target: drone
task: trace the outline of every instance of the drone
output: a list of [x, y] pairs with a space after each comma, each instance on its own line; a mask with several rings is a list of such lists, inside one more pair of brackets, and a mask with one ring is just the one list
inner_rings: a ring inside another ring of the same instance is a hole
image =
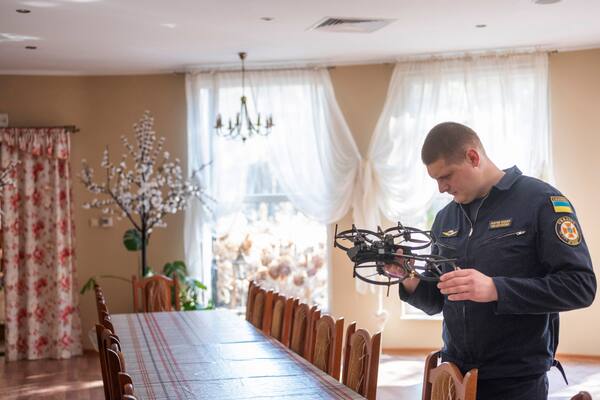
[[[431, 231], [404, 226], [398, 221], [398, 225], [384, 230], [378, 227], [376, 232], [370, 230], [358, 228], [353, 224], [351, 229], [338, 232], [337, 224], [335, 230], [334, 246], [344, 250], [354, 264], [352, 276], [370, 284], [387, 286], [389, 295], [390, 286], [397, 284], [408, 278], [417, 277], [422, 280], [436, 282], [445, 271], [443, 271], [444, 266], [453, 270], [457, 269], [455, 263], [457, 259], [447, 258], [433, 254], [420, 254], [416, 252], [437, 244]], [[401, 274], [397, 275], [387, 271], [385, 265], [395, 265], [400, 267]]]

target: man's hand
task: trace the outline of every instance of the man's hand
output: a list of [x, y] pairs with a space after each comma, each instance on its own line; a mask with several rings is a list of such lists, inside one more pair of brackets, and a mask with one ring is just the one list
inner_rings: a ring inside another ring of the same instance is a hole
[[437, 286], [442, 294], [449, 295], [448, 299], [452, 301], [470, 300], [476, 302], [487, 302], [496, 301], [498, 297], [497, 291], [493, 279], [474, 269], [459, 269], [442, 275]]
[[[420, 280], [417, 278], [409, 278], [408, 274], [404, 268], [399, 265], [406, 261], [402, 256], [403, 253], [401, 249], [399, 249], [396, 254], [395, 260], [398, 264], [390, 264], [386, 264], [384, 268], [388, 274], [402, 279], [400, 284], [402, 284], [405, 288], [409, 294], [412, 294], [415, 290]], [[412, 259], [407, 262], [412, 266], [414, 265], [414, 260]]]
[[413, 267], [414, 263], [414, 259], [407, 260], [403, 257], [403, 253], [402, 249], [398, 249], [395, 255], [394, 259], [397, 264], [386, 264], [384, 267], [385, 272], [394, 277], [402, 279], [407, 279], [408, 275], [407, 271], [401, 266], [406, 262]]

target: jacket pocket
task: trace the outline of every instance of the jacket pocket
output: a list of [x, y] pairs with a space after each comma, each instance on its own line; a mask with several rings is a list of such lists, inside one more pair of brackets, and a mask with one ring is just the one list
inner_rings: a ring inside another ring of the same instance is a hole
[[498, 241], [499, 240], [507, 238], [518, 238], [523, 236], [528, 232], [525, 230], [519, 230], [517, 231], [509, 232], [500, 234], [495, 236], [493, 236], [482, 241], [480, 245], [492, 244]]

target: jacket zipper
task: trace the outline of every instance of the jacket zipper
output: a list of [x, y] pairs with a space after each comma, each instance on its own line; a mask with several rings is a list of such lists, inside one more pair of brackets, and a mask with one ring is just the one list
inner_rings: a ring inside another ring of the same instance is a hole
[[511, 236], [515, 236], [518, 237], [523, 235], [527, 232], [525, 230], [521, 230], [519, 231], [511, 232], [503, 234], [489, 238], [483, 242], [480, 244], [482, 244], [495, 240]]
[[[461, 203], [459, 206], [470, 225], [470, 229], [468, 235], [465, 245], [465, 262], [469, 261], [468, 260], [468, 249], [469, 241], [473, 233], [475, 224], [480, 210], [483, 204], [489, 195], [489, 192], [481, 201], [475, 212], [473, 221], [469, 218]], [[463, 336], [465, 344], [465, 349], [471, 353], [469, 358], [473, 361], [472, 351], [467, 350], [470, 346], [467, 345], [467, 339], [468, 335], [467, 328], [466, 305], [466, 301], [462, 301], [463, 327]]]

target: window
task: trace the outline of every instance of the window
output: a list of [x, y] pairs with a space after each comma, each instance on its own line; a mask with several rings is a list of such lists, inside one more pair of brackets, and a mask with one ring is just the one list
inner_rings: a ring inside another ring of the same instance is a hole
[[[326, 251], [327, 232], [326, 226], [309, 218], [296, 209], [278, 182], [270, 166], [267, 142], [268, 137], [252, 137], [244, 143], [217, 137], [214, 147], [214, 159], [219, 165], [220, 171], [226, 171], [219, 177], [223, 182], [218, 185], [239, 185], [245, 189], [240, 205], [232, 206], [230, 211], [219, 212], [220, 216], [216, 222], [213, 240], [213, 252], [214, 256], [212, 276], [213, 288], [213, 300], [217, 306], [239, 309], [244, 308], [247, 295], [248, 279], [255, 279], [265, 288], [279, 292], [289, 297], [297, 297], [302, 301], [326, 309], [328, 305]], [[219, 110], [224, 110], [224, 121], [227, 114], [234, 115], [239, 105], [241, 88], [225, 88], [219, 90]], [[254, 109], [249, 98], [249, 111]], [[227, 193], [228, 189], [222, 189], [220, 193]]]

